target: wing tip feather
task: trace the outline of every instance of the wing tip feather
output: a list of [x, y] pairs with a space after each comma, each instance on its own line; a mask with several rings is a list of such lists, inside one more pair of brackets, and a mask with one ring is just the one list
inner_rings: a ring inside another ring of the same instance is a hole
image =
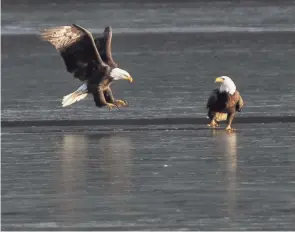
[[[44, 29], [40, 30], [39, 37], [41, 40], [49, 42], [58, 50], [59, 50], [71, 45], [73, 43], [81, 36], [81, 30], [74, 24], [70, 25], [66, 25], [49, 28]], [[78, 31], [72, 31], [73, 27], [78, 29]]]

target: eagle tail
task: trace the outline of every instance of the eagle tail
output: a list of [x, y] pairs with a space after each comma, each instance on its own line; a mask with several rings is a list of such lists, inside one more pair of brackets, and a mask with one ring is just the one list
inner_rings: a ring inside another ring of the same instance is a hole
[[86, 85], [85, 83], [81, 86], [75, 91], [63, 97], [62, 103], [62, 107], [65, 107], [70, 105], [87, 97], [88, 93], [87, 88], [87, 83]]

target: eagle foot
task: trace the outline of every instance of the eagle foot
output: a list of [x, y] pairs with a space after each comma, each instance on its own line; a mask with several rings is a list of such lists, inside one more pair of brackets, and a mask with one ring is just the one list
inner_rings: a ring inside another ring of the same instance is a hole
[[126, 101], [122, 100], [115, 100], [115, 103], [114, 103], [117, 107], [121, 107], [128, 106], [128, 103]]
[[210, 124], [207, 124], [208, 126], [214, 128], [219, 126], [219, 124], [214, 120], [212, 120]]
[[230, 127], [232, 126], [228, 125], [225, 129], [226, 130], [229, 132], [232, 132], [236, 130], [236, 129]]
[[107, 106], [110, 111], [113, 107], [119, 107], [117, 106], [116, 105], [111, 103], [107, 103]]

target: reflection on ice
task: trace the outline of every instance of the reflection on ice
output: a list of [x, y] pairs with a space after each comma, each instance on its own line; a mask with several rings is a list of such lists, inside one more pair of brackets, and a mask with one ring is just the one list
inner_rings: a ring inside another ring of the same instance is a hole
[[225, 178], [226, 178], [225, 182], [227, 182], [228, 200], [228, 211], [229, 217], [233, 219], [235, 218], [236, 210], [236, 193], [237, 185], [236, 181], [237, 161], [237, 133], [229, 133], [225, 131], [221, 130], [212, 130], [213, 135], [218, 137], [217, 138], [217, 145], [216, 150], [217, 150], [221, 153], [223, 153], [226, 167], [223, 169], [226, 171]]
[[103, 160], [105, 166], [108, 167], [108, 173], [109, 183], [111, 183], [110, 188], [110, 193], [114, 194], [119, 193], [129, 192], [132, 186], [130, 181], [131, 171], [132, 166], [133, 146], [131, 138], [127, 136], [120, 135], [110, 135], [103, 137], [98, 141], [99, 147], [102, 152]]
[[[104, 194], [117, 203], [125, 204], [123, 195], [131, 191], [132, 185], [130, 181], [132, 164], [133, 147], [131, 138], [128, 136], [96, 134], [88, 134], [84, 135], [78, 134], [64, 134], [61, 149], [60, 173], [57, 173], [55, 181], [58, 191], [62, 192], [64, 199], [58, 201], [59, 214], [63, 217], [62, 221], [67, 222], [71, 222], [78, 219], [78, 215], [75, 214], [77, 208], [83, 207], [85, 201], [84, 197], [90, 187], [95, 189], [96, 195]], [[99, 188], [104, 184], [104, 188]]]

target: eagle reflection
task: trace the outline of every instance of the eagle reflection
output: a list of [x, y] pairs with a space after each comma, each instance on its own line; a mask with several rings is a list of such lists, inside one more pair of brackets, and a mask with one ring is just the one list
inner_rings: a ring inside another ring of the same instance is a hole
[[224, 161], [226, 161], [221, 164], [224, 165], [225, 163], [225, 181], [227, 184], [228, 208], [228, 212], [231, 219], [234, 219], [236, 214], [236, 193], [237, 185], [236, 181], [237, 161], [237, 134], [233, 132], [234, 133], [228, 133], [225, 131], [218, 130], [214, 130], [212, 131], [213, 135], [218, 137], [217, 142], [217, 149], [219, 152], [224, 154]]
[[[109, 191], [111, 194], [126, 193], [130, 192], [132, 185], [130, 180], [132, 164], [132, 158], [134, 149], [131, 138], [125, 135], [109, 135], [101, 138], [98, 142], [98, 147], [100, 148], [101, 154], [103, 159], [102, 159], [100, 164], [105, 167], [107, 167], [108, 172], [107, 173], [108, 178], [107, 181], [109, 187]], [[92, 140], [96, 138], [96, 136], [92, 136]]]
[[109, 197], [130, 192], [132, 185], [130, 180], [131, 172], [131, 164], [133, 152], [133, 146], [131, 138], [127, 135], [107, 134], [95, 134], [79, 135], [65, 134], [62, 141], [60, 164], [60, 171], [56, 179], [57, 186], [58, 190], [63, 196], [67, 196], [59, 203], [60, 215], [64, 222], [71, 222], [80, 218], [75, 214], [77, 207], [82, 207], [89, 195], [105, 195]]
[[56, 214], [56, 217], [64, 223], [70, 224], [80, 219], [76, 209], [83, 203], [80, 199], [83, 199], [83, 191], [87, 186], [85, 179], [86, 175], [85, 171], [86, 167], [85, 159], [87, 155], [87, 140], [84, 136], [74, 135], [64, 135], [61, 142], [61, 148], [59, 160], [60, 165], [57, 173], [55, 181], [57, 192], [60, 196], [60, 198], [57, 202], [57, 206], [59, 210]]

